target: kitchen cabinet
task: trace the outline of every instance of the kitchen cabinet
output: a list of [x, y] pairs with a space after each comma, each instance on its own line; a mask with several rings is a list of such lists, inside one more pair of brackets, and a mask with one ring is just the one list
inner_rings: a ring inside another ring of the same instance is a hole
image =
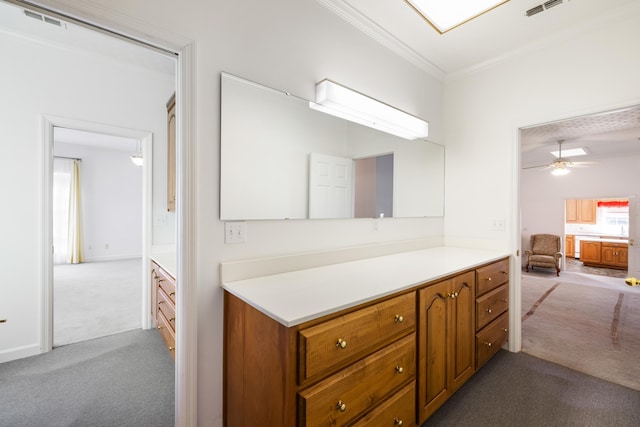
[[565, 223], [572, 223], [595, 224], [597, 219], [596, 215], [597, 201], [592, 199], [581, 199], [575, 200], [566, 200], [565, 219]]
[[587, 241], [582, 240], [581, 246], [580, 260], [586, 265], [590, 266], [623, 269], [628, 269], [628, 244], [626, 243]]
[[421, 424], [430, 416], [463, 384], [475, 373], [474, 360], [475, 356], [474, 345], [474, 335], [475, 273], [471, 271], [426, 287], [418, 291], [419, 295], [419, 373], [418, 384], [419, 420]]
[[176, 140], [177, 136], [176, 129], [176, 113], [175, 92], [167, 102], [167, 211], [174, 212], [176, 208]]
[[575, 236], [573, 235], [566, 235], [565, 238], [565, 253], [566, 257], [576, 258], [575, 257]]
[[168, 350], [175, 362], [176, 334], [176, 282], [174, 277], [163, 268], [160, 264], [151, 259], [151, 315], [153, 323], [160, 334]]

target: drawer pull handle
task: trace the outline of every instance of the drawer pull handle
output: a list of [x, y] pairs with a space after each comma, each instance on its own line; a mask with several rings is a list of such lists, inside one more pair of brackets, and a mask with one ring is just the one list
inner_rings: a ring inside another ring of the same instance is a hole
[[159, 330], [160, 330], [164, 327], [162, 325], [158, 325], [157, 328]]
[[502, 328], [502, 331], [506, 333], [508, 332], [508, 329], [506, 328]]
[[398, 323], [403, 323], [404, 319], [405, 318], [401, 315], [396, 314], [394, 318], [394, 321]]
[[489, 309], [486, 309], [486, 312], [490, 314], [492, 313], [492, 309], [491, 308], [487, 308]]
[[491, 283], [492, 279], [491, 277], [487, 277], [486, 279], [489, 283], [490, 281]]
[[456, 292], [451, 292], [453, 293], [449, 293], [448, 296], [449, 297], [453, 299], [455, 299], [458, 295], [458, 293]]
[[404, 371], [403, 367], [399, 366], [396, 366], [395, 369], [398, 374], [402, 374]]
[[505, 302], [503, 303], [508, 303], [508, 300], [506, 299], [502, 299], [499, 301]]
[[508, 275], [508, 272], [503, 270], [503, 271], [500, 272], [504, 275]]
[[164, 301], [159, 301], [158, 304], [159, 305], [164, 303]]
[[492, 345], [492, 344], [493, 343], [489, 342], [484, 343], [489, 347], [493, 346]]
[[336, 405], [336, 409], [337, 409], [342, 412], [345, 412], [347, 407], [345, 406], [347, 405], [340, 400]]
[[395, 425], [400, 427], [403, 426], [403, 421], [400, 419], [396, 418], [395, 417], [394, 422]]
[[176, 349], [173, 347], [169, 347], [169, 349], [168, 347], [169, 351], [173, 351]]
[[337, 348], [342, 349], [343, 349], [347, 347], [347, 343], [346, 341], [342, 339], [338, 339], [336, 345]]
[[175, 317], [171, 317], [169, 320], [170, 322], [174, 322], [175, 321]]

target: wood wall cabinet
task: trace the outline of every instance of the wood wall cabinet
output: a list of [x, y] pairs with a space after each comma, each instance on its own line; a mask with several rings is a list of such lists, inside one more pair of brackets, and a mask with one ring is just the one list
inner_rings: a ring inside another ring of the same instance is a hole
[[580, 259], [584, 264], [589, 266], [613, 268], [624, 269], [628, 269], [628, 244], [626, 243], [587, 241], [581, 241]]
[[575, 223], [596, 224], [597, 218], [596, 213], [597, 201], [592, 199], [580, 199], [576, 200], [566, 200], [565, 221], [567, 223]]
[[419, 297], [419, 333], [418, 338], [419, 360], [418, 396], [420, 425], [430, 416], [463, 384], [474, 374], [475, 368], [474, 334], [475, 274], [471, 271], [452, 278], [426, 287], [418, 291]]
[[176, 208], [176, 140], [177, 136], [176, 129], [176, 113], [175, 92], [167, 103], [167, 211], [174, 212]]
[[175, 299], [176, 293], [176, 282], [174, 277], [153, 260], [151, 260], [151, 314], [154, 324], [162, 337], [164, 342], [175, 362], [176, 334], [175, 326], [176, 324], [176, 303]]
[[570, 257], [575, 258], [575, 236], [573, 235], [566, 235], [565, 238], [565, 253], [566, 257]]
[[286, 326], [226, 290], [224, 294], [224, 426], [253, 426], [257, 424], [268, 426], [419, 426], [458, 389], [505, 343], [508, 324], [508, 258], [429, 283], [293, 326]]

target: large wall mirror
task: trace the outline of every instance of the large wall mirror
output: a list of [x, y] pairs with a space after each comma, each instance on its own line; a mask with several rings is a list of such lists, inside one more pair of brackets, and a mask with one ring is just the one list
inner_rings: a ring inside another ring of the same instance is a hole
[[311, 109], [307, 100], [222, 72], [221, 81], [221, 201], [220, 214], [222, 220], [305, 219], [327, 218], [434, 217], [443, 216], [444, 194], [444, 147], [425, 140], [407, 140]]

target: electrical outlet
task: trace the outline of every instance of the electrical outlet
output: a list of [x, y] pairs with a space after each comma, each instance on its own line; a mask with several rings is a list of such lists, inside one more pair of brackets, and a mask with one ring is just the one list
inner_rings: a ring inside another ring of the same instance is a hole
[[495, 219], [492, 221], [492, 225], [491, 229], [494, 231], [505, 231], [505, 220], [503, 219]]
[[225, 225], [225, 244], [246, 243], [246, 222], [226, 222]]

